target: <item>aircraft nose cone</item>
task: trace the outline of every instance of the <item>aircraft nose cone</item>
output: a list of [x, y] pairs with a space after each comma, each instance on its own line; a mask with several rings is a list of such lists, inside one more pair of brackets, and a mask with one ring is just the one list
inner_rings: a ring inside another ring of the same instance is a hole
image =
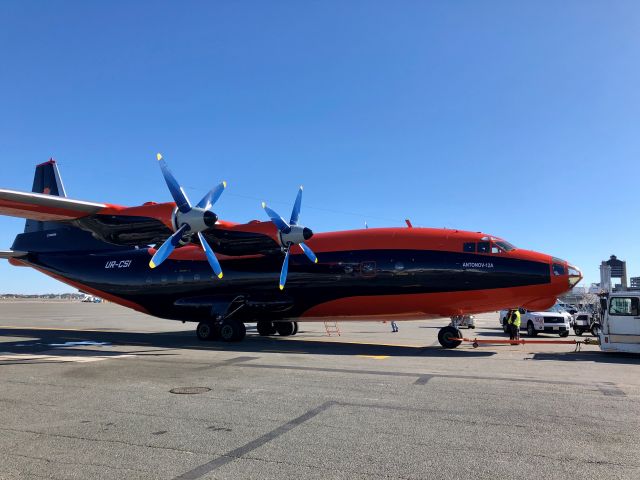
[[304, 240], [309, 240], [313, 235], [313, 234], [312, 230], [306, 227], [303, 230], [303, 236]]
[[576, 285], [582, 280], [583, 276], [583, 275], [580, 269], [570, 264], [567, 264], [569, 282], [571, 286], [572, 287]]
[[205, 224], [209, 227], [213, 227], [218, 219], [218, 217], [214, 212], [207, 210], [205, 212], [203, 216]]

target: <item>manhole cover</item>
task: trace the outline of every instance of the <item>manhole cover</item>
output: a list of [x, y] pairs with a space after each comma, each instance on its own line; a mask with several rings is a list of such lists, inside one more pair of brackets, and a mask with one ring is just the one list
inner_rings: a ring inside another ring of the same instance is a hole
[[211, 390], [210, 388], [206, 387], [178, 387], [170, 390], [170, 393], [175, 394], [198, 394], [205, 393]]

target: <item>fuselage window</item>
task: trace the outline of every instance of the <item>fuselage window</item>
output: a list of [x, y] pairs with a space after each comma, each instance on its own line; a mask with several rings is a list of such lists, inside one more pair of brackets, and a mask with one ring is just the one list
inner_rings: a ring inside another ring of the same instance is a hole
[[564, 275], [565, 274], [565, 270], [564, 266], [560, 264], [554, 263], [552, 269], [553, 267], [553, 274], [556, 276]]
[[477, 247], [478, 254], [479, 253], [489, 253], [490, 249], [490, 242], [478, 242]]
[[476, 249], [476, 245], [475, 242], [465, 242], [463, 246], [463, 251], [466, 252], [471, 252], [475, 253]]
[[491, 251], [492, 254], [499, 254], [505, 252], [496, 244], [492, 244]]

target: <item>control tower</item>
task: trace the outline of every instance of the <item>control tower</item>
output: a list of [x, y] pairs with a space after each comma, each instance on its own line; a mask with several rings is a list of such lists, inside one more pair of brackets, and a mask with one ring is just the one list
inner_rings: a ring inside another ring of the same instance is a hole
[[628, 288], [627, 276], [626, 261], [619, 260], [615, 255], [611, 255], [609, 260], [601, 262], [601, 268], [604, 266], [610, 266], [611, 276], [610, 274], [611, 279], [620, 279], [620, 284], [614, 286], [613, 290], [627, 290]]

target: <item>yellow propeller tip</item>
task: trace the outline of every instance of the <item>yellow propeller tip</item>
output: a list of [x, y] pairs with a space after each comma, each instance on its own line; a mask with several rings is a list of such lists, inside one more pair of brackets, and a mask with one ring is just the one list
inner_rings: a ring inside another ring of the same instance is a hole
[[158, 161], [162, 160], [163, 156], [162, 158], [162, 155], [159, 153], [158, 152], [156, 156]]
[[264, 208], [266, 207], [266, 203], [264, 202], [261, 203], [263, 209]]
[[300, 185], [300, 190], [303, 190], [303, 185]]
[[284, 289], [284, 285], [279, 285], [280, 290], [283, 290]]
[[222, 279], [223, 277], [223, 272], [221, 272], [218, 276], [219, 279]]
[[225, 181], [222, 182], [224, 188], [228, 187], [227, 186], [227, 182]]
[[154, 269], [155, 267], [156, 269], [156, 266], [154, 262], [152, 261], [150, 261], [149, 264], [150, 268]]
[[318, 259], [316, 258], [314, 262], [315, 263], [317, 264], [318, 263]]

